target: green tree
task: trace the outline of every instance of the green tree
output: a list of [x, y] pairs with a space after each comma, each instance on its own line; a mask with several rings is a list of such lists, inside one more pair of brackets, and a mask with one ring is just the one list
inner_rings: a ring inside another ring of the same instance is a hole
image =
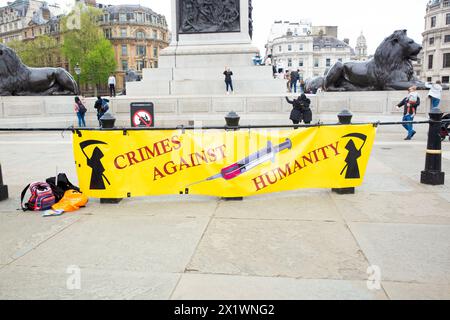
[[92, 84], [96, 86], [102, 83], [106, 83], [109, 74], [114, 72], [116, 68], [114, 49], [109, 41], [105, 39], [104, 34], [98, 23], [99, 19], [103, 12], [99, 9], [87, 6], [76, 5], [72, 13], [62, 19], [61, 25], [64, 36], [64, 41], [62, 47], [62, 52], [68, 61], [72, 72], [74, 72], [74, 68], [78, 63], [81, 69], [80, 82], [83, 84]]
[[9, 46], [16, 51], [16, 52], [22, 60], [25, 65], [32, 67], [58, 67], [61, 60], [61, 49], [60, 45], [56, 39], [45, 35], [38, 37], [33, 40], [23, 41], [13, 41], [8, 43], [8, 47]]
[[90, 50], [85, 58], [83, 65], [86, 70], [90, 70], [88, 77], [89, 83], [94, 84], [97, 89], [98, 85], [105, 84], [109, 76], [116, 68], [116, 63], [114, 51], [111, 42], [106, 39], [102, 39]]

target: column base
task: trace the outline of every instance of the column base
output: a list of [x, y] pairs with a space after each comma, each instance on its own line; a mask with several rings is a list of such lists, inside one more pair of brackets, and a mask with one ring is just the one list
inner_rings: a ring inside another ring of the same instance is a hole
[[436, 186], [445, 184], [445, 174], [444, 172], [432, 171], [422, 171], [421, 176], [421, 182], [422, 184]]
[[0, 201], [2, 201], [8, 199], [8, 187], [5, 185], [0, 185]]
[[355, 188], [333, 188], [332, 191], [334, 193], [341, 195], [355, 194]]

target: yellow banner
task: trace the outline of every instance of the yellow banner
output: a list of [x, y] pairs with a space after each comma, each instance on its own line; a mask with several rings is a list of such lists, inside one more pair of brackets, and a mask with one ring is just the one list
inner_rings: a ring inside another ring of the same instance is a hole
[[128, 131], [79, 131], [80, 135], [73, 134], [74, 153], [80, 187], [87, 196], [97, 198], [120, 198], [159, 195], [187, 194], [226, 197], [241, 197], [306, 188], [347, 188], [360, 186], [363, 180], [377, 130], [371, 125], [355, 125], [351, 126], [319, 127], [294, 130], [251, 130], [229, 131], [220, 130]]

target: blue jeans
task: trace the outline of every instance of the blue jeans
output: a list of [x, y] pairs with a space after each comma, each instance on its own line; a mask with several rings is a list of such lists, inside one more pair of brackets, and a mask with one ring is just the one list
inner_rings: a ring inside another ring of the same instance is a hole
[[86, 127], [86, 123], [84, 118], [85, 116], [85, 114], [81, 114], [80, 112], [77, 112], [78, 123], [79, 127]]
[[439, 99], [432, 97], [431, 98], [431, 106], [432, 104], [431, 108], [433, 108], [431, 109], [438, 108], [440, 103], [440, 99]]
[[[414, 133], [413, 126], [412, 124], [403, 124], [403, 126], [408, 132], [408, 136], [411, 137], [412, 137], [413, 133]], [[402, 121], [406, 122], [409, 121], [413, 121], [414, 119], [415, 118], [411, 115], [408, 114], [404, 116]]]
[[225, 81], [226, 85], [226, 90], [228, 93], [229, 89], [230, 87], [232, 92], [233, 90], [234, 92], [233, 87], [232, 81]]
[[291, 93], [293, 88], [294, 89], [293, 93], [294, 91], [296, 94], [297, 90], [297, 81], [292, 81], [291, 84]]

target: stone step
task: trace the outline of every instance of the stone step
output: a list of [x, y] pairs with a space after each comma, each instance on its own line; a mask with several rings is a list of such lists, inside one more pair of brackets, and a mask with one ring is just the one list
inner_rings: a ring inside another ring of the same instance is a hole
[[[193, 80], [203, 81], [218, 80], [224, 80], [224, 66], [220, 66], [216, 68], [178, 68], [174, 69], [170, 68], [143, 69], [143, 82], [158, 80], [164, 80], [168, 81], [172, 80], [176, 81]], [[233, 80], [239, 80], [237, 81], [246, 80], [252, 81], [261, 80], [273, 80], [272, 66], [251, 66], [249, 67], [231, 67], [233, 74]]]

